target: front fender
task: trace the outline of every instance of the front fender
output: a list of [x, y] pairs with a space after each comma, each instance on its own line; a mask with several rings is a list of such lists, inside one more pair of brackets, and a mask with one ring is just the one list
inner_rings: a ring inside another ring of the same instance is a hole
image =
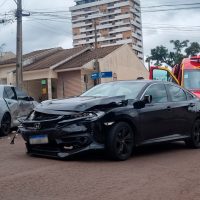
[[138, 130], [139, 119], [139, 115], [137, 111], [135, 109], [131, 108], [126, 108], [128, 109], [123, 109], [119, 110], [121, 109], [114, 110], [106, 114], [104, 118], [103, 119], [103, 123], [109, 125], [111, 125], [115, 123], [120, 121], [124, 121], [128, 122], [131, 126]]

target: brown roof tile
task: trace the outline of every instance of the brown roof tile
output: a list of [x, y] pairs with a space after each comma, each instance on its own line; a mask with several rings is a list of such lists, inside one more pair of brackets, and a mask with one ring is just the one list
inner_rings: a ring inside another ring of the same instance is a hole
[[86, 48], [84, 47], [80, 47], [78, 48], [74, 48], [70, 49], [60, 50], [55, 53], [40, 60], [24, 67], [24, 71], [28, 71], [37, 70], [48, 68], [68, 58], [79, 52], [84, 49]]
[[[118, 48], [123, 45], [115, 45], [117, 46], [112, 46], [99, 48], [95, 50], [96, 49], [88, 49], [85, 47], [79, 47], [68, 49], [57, 48], [53, 49], [48, 49], [35, 51], [25, 55], [23, 57], [24, 60], [31, 58], [32, 58], [36, 59], [32, 63], [25, 66], [24, 67], [24, 71], [29, 71], [45, 69], [55, 65], [62, 61], [75, 55], [80, 52], [80, 55], [78, 55], [71, 59], [65, 63], [57, 67], [55, 70], [58, 70], [71, 68], [80, 67], [96, 58], [96, 55], [98, 55], [98, 58], [102, 58], [109, 54]], [[16, 60], [15, 57], [14, 59], [5, 60], [3, 64], [15, 64]], [[85, 52], [83, 51], [85, 48]], [[40, 56], [43, 55], [44, 53], [44, 56]], [[2, 64], [1, 62], [0, 65]]]
[[106, 56], [115, 50], [122, 46], [123, 45], [114, 45], [116, 46], [111, 46], [99, 48], [95, 50], [96, 49], [91, 49], [85, 52], [70, 60], [64, 64], [56, 68], [55, 70], [59, 70], [71, 68], [75, 68], [80, 67], [89, 62], [95, 59], [97, 54], [98, 56], [98, 58], [102, 58]]
[[[23, 60], [25, 60], [38, 55], [39, 54], [41, 54], [48, 51], [53, 50], [53, 48], [49, 49], [46, 49], [34, 51], [27, 54], [23, 55]], [[1, 61], [0, 60], [0, 65], [3, 64], [15, 64], [16, 62], [16, 57], [9, 59]]]

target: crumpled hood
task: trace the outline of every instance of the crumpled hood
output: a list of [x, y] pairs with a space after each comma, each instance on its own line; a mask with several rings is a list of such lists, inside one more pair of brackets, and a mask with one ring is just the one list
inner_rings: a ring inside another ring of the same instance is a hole
[[64, 111], [85, 111], [90, 109], [96, 106], [101, 105], [105, 105], [116, 102], [117, 103], [123, 101], [121, 100], [125, 100], [125, 96], [107, 97], [91, 97], [79, 96], [81, 97], [76, 97], [67, 99], [57, 100], [48, 100], [43, 102], [37, 106], [34, 110], [39, 111], [45, 110]]

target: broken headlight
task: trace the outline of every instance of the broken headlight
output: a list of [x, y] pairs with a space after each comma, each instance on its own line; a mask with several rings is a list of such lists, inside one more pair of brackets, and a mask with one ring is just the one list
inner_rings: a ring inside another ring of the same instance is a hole
[[104, 116], [105, 114], [105, 113], [101, 111], [97, 111], [95, 112], [91, 112], [88, 117], [90, 119], [95, 119], [95, 120]]
[[81, 119], [85, 118], [86, 120], [89, 119], [97, 119], [102, 117], [102, 115], [103, 117], [105, 113], [101, 111], [96, 111], [92, 112], [86, 112], [78, 113], [75, 115], [72, 116], [76, 119], [77, 118], [83, 118]]
[[76, 124], [71, 124], [62, 128], [63, 131], [71, 133], [74, 132], [85, 132], [87, 129], [84, 125], [80, 124], [82, 125]]

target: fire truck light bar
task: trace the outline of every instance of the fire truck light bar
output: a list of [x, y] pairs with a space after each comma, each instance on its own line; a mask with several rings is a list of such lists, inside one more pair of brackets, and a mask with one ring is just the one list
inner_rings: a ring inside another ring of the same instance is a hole
[[200, 58], [191, 58], [190, 61], [193, 62], [200, 63]]

